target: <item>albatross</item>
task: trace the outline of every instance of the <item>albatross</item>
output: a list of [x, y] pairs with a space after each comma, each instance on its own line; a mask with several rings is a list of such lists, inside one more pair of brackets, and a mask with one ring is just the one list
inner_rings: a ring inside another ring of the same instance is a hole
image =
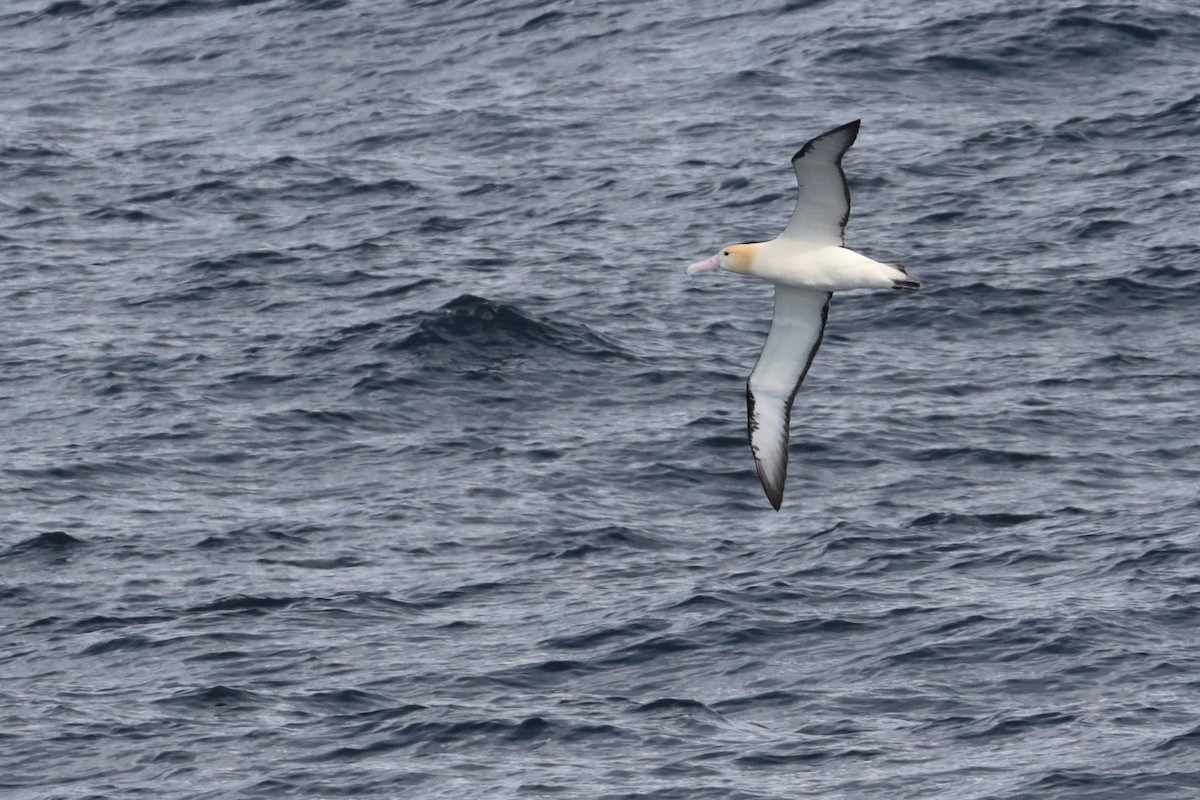
[[921, 286], [901, 265], [883, 264], [844, 247], [844, 231], [850, 214], [850, 196], [841, 162], [859, 132], [859, 119], [814, 137], [793, 156], [792, 163], [798, 182], [798, 196], [794, 212], [782, 233], [772, 241], [729, 245], [707, 259], [688, 266], [688, 275], [720, 270], [762, 278], [775, 284], [774, 317], [764, 346], [747, 382], [747, 421], [750, 444], [758, 474], [768, 499], [777, 512], [781, 507], [787, 470], [790, 419], [793, 402], [821, 344], [833, 291], [884, 288], [913, 291]]

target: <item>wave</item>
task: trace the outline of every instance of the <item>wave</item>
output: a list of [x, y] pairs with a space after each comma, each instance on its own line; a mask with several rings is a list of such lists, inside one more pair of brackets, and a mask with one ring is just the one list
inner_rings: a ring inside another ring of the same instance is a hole
[[592, 358], [629, 358], [630, 354], [619, 345], [593, 332], [586, 325], [540, 319], [525, 312], [515, 305], [501, 303], [465, 293], [431, 312], [422, 313], [418, 316], [413, 330], [397, 342], [384, 344], [378, 348], [394, 352], [411, 352], [432, 356], [467, 356], [474, 358], [490, 355], [510, 355], [535, 351], [544, 348]]
[[180, 706], [197, 709], [233, 709], [248, 710], [269, 707], [271, 703], [271, 698], [256, 692], [222, 685], [216, 685], [182, 691], [165, 698], [153, 701], [159, 705]]
[[[546, 739], [571, 740], [578, 738], [591, 739], [602, 733], [603, 729], [587, 724], [574, 724], [538, 716], [530, 716], [522, 719], [488, 718], [470, 718], [454, 720], [414, 720], [395, 725], [373, 741], [361, 746], [340, 745], [316, 756], [317, 760], [341, 762], [374, 758], [393, 751], [413, 748], [434, 752], [450, 747], [460, 747], [482, 743], [497, 743], [527, 744], [533, 741]], [[409, 705], [396, 710], [393, 715], [400, 718], [427, 710], [422, 707]], [[383, 720], [376, 720], [376, 726], [382, 726]]]
[[5, 559], [29, 556], [34, 556], [62, 558], [85, 546], [86, 542], [62, 531], [51, 531], [25, 539], [10, 546], [0, 553], [0, 559]]
[[968, 72], [998, 77], [1015, 75], [1052, 67], [1058, 70], [1093, 70], [1097, 60], [1104, 60], [1109, 68], [1112, 62], [1134, 57], [1138, 50], [1151, 51], [1169, 32], [1158, 20], [1146, 15], [1104, 4], [1095, 3], [1072, 7], [1043, 6], [1034, 4], [1013, 8], [998, 7], [991, 11], [959, 16], [924, 27], [923, 35], [937, 52], [921, 57], [918, 63], [925, 69]]

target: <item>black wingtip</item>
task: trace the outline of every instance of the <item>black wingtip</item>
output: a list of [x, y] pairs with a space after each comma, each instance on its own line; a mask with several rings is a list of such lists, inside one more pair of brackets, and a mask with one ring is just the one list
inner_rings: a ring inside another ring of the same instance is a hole
[[761, 481], [768, 500], [775, 511], [779, 511], [783, 501], [783, 491], [782, 487], [775, 487], [769, 484], [765, 481]]
[[914, 291], [921, 288], [921, 284], [920, 281], [913, 279], [897, 279], [893, 281], [892, 289], [896, 290], [905, 291]]
[[784, 486], [785, 478], [777, 482], [768, 477], [761, 461], [756, 456], [755, 461], [756, 470], [761, 484], [768, 499], [774, 510], [779, 511], [783, 501]]
[[814, 138], [818, 139], [845, 131], [849, 131], [856, 137], [861, 125], [861, 119], [857, 119], [827, 131]]
[[[808, 142], [799, 150], [795, 154], [792, 158], [793, 162], [802, 157], [811, 150], [816, 142], [827, 137], [847, 131], [850, 133], [849, 140], [842, 152], [849, 149], [855, 142], [860, 128], [861, 120], [857, 119], [825, 132], [815, 137]], [[840, 164], [840, 156], [837, 158]]]

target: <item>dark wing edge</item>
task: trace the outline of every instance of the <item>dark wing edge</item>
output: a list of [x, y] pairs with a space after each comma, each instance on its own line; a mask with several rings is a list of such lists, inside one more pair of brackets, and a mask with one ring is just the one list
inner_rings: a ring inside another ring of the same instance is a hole
[[834, 158], [834, 164], [840, 178], [845, 199], [845, 211], [840, 221], [841, 240], [844, 245], [844, 232], [850, 216], [851, 200], [848, 185], [842, 165], [843, 156], [855, 142], [860, 128], [861, 119], [857, 119], [812, 138], [792, 157], [791, 162], [797, 177], [798, 191], [796, 205], [793, 211], [794, 219], [801, 204], [804, 189], [798, 162], [811, 152], [824, 140], [846, 134], [845, 141]]
[[827, 293], [821, 312], [821, 325], [815, 340], [808, 354], [803, 368], [785, 403], [782, 436], [782, 456], [773, 470], [758, 457], [753, 445], [753, 437], [758, 425], [755, 415], [756, 401], [748, 378], [746, 386], [747, 410], [747, 426], [757, 473], [766, 495], [774, 510], [779, 511], [782, 504], [788, 464], [788, 448], [790, 440], [790, 419], [794, 400], [809, 370], [822, 343], [824, 331], [827, 323], [832, 293]]

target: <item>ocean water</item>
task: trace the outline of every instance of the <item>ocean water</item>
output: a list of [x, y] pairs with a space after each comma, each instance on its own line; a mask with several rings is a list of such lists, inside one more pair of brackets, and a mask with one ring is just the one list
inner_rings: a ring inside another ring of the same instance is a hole
[[[1185, 2], [760, 0], [744, 3], [317, 0], [10, 0], [0, 11], [0, 789], [4, 800], [79, 798], [907, 798], [923, 800], [1176, 799], [1200, 797], [1200, 8]], [[728, 243], [773, 238], [793, 208], [790, 155], [812, 135], [860, 117], [863, 131], [845, 161], [854, 203], [846, 244], [881, 260], [905, 263], [922, 291], [836, 295], [823, 347], [795, 404], [788, 493], [778, 514], [762, 495], [746, 440], [743, 385], [769, 324], [771, 287], [731, 275], [689, 280], [682, 268]]]

